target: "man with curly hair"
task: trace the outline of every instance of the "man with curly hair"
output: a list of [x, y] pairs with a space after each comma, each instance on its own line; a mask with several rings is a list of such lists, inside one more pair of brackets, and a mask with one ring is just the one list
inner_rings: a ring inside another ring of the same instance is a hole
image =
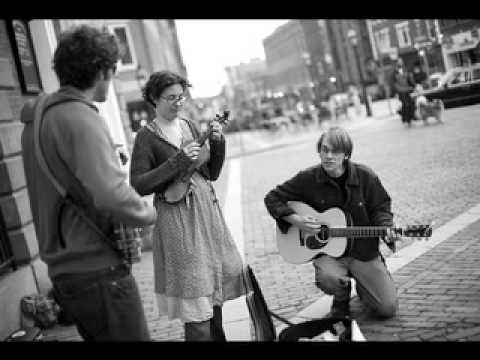
[[[108, 236], [112, 234], [114, 220], [130, 226], [145, 226], [155, 222], [156, 212], [152, 205], [142, 198], [127, 182], [127, 175], [121, 169], [113, 141], [106, 125], [93, 102], [104, 102], [119, 58], [119, 50], [114, 36], [105, 31], [84, 25], [62, 34], [53, 59], [53, 66], [60, 83], [60, 89], [47, 97], [44, 109], [40, 132], [40, 144], [45, 158], [52, 173], [74, 199], [82, 201], [79, 205], [98, 228]], [[26, 123], [22, 138], [22, 147], [28, 189], [41, 258], [47, 264], [56, 299], [68, 318], [72, 319], [84, 341], [146, 341], [150, 339], [143, 308], [137, 285], [128, 267], [102, 237], [71, 205], [62, 206], [61, 197], [41, 169], [34, 153], [32, 120], [24, 109], [21, 120]]]

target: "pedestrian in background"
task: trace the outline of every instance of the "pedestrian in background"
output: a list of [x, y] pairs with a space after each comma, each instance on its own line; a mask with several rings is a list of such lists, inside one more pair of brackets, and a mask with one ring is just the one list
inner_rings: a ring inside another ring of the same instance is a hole
[[[131, 160], [131, 183], [141, 195], [154, 194], [154, 203], [158, 215], [153, 234], [154, 286], [160, 315], [166, 313], [170, 320], [179, 319], [184, 323], [186, 341], [226, 341], [222, 323], [222, 306], [225, 301], [239, 297], [244, 293], [241, 280], [242, 260], [223, 217], [216, 194], [211, 182], [218, 179], [225, 159], [225, 140], [220, 123], [214, 120], [210, 125], [214, 128], [208, 141], [201, 147], [197, 141], [201, 133], [193, 122], [180, 116], [189, 83], [179, 75], [167, 70], [151, 74], [144, 91], [144, 99], [155, 108], [156, 118], [137, 133]], [[171, 203], [165, 196], [165, 192], [173, 182], [178, 181], [192, 165], [195, 166], [188, 191], [184, 199]]]
[[[289, 200], [303, 202], [320, 213], [334, 207], [342, 209], [345, 214], [350, 214], [352, 221], [351, 226], [393, 226], [393, 215], [391, 211], [391, 199], [378, 177], [369, 167], [351, 161], [353, 143], [348, 133], [342, 127], [332, 127], [322, 134], [316, 146], [320, 157], [320, 164], [301, 171], [292, 178], [273, 189], [265, 196], [265, 205], [271, 216], [275, 219], [280, 230], [285, 233], [292, 224], [308, 234], [320, 231], [320, 222], [310, 217], [297, 214], [288, 204]], [[326, 254], [320, 254], [313, 260], [316, 284], [322, 291], [334, 297], [330, 314], [333, 317], [344, 317], [350, 314], [349, 304], [351, 293], [350, 276], [356, 280], [356, 288], [361, 300], [376, 314], [381, 317], [394, 317], [398, 304], [395, 286], [391, 275], [379, 250], [379, 237], [371, 237], [355, 241], [348, 239], [347, 249], [341, 257], [335, 258]], [[394, 244], [398, 237], [390, 232], [385, 240], [388, 244]]]
[[423, 89], [428, 87], [427, 75], [425, 71], [424, 72], [419, 61], [416, 61], [414, 65], [412, 72], [412, 77], [414, 85], [421, 85]]
[[411, 123], [414, 118], [415, 106], [411, 94], [413, 92], [415, 84], [412, 75], [409, 73], [404, 65], [403, 60], [399, 58], [397, 61], [395, 69], [392, 75], [392, 82], [394, 90], [398, 94], [401, 104], [401, 108], [399, 111], [403, 123], [410, 127]]
[[[40, 129], [40, 145], [52, 174], [74, 199], [83, 202], [74, 204], [81, 208], [84, 215], [63, 199], [41, 168], [35, 154], [32, 117], [21, 118], [26, 124], [22, 137], [22, 148], [27, 185], [41, 259], [47, 264], [56, 299], [67, 317], [73, 320], [82, 338], [86, 341], [149, 341], [150, 337], [138, 288], [129, 268], [98, 231], [103, 232], [106, 237], [113, 238], [113, 221], [133, 226], [142, 226], [152, 224], [156, 217], [155, 209], [138, 195], [128, 183], [127, 174], [121, 168], [114, 144], [105, 121], [100, 116], [94, 102], [105, 102], [119, 56], [119, 50], [114, 36], [108, 33], [89, 26], [80, 26], [62, 34], [54, 54], [53, 67], [60, 84], [60, 89], [47, 97]], [[96, 231], [87, 218], [97, 227]]]

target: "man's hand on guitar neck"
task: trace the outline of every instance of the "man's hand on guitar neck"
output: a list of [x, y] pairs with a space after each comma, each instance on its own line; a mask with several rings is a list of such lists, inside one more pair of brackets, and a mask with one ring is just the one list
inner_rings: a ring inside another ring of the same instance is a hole
[[315, 218], [311, 216], [303, 216], [296, 214], [292, 214], [281, 218], [286, 221], [295, 226], [301, 230], [310, 233], [317, 233], [321, 227], [321, 223]]
[[391, 251], [394, 253], [396, 252], [396, 242], [402, 240], [401, 236], [398, 232], [394, 231], [395, 227], [395, 225], [387, 230], [387, 235], [383, 237], [383, 240]]

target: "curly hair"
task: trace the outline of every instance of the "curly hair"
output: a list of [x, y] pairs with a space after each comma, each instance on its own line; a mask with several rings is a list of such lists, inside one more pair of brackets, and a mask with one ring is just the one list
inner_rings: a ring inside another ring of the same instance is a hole
[[151, 104], [154, 107], [156, 107], [154, 100], [158, 99], [161, 95], [165, 89], [172, 85], [177, 84], [181, 85], [184, 91], [188, 87], [192, 86], [188, 81], [179, 75], [173, 72], [166, 70], [152, 73], [143, 90], [143, 97], [147, 103]]
[[98, 74], [101, 70], [105, 72], [116, 65], [120, 55], [119, 48], [115, 36], [109, 33], [104, 29], [100, 30], [96, 28], [86, 25], [82, 25], [61, 34], [59, 42], [54, 54], [53, 61], [53, 68], [59, 80], [61, 86], [70, 85], [82, 90], [89, 88], [93, 85]]

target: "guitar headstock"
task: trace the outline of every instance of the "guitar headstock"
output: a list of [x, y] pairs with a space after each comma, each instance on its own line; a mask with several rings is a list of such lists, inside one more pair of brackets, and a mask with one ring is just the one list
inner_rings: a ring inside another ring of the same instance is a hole
[[407, 225], [402, 231], [402, 236], [407, 237], [423, 238], [427, 238], [432, 236], [432, 226], [431, 224], [429, 225]]

